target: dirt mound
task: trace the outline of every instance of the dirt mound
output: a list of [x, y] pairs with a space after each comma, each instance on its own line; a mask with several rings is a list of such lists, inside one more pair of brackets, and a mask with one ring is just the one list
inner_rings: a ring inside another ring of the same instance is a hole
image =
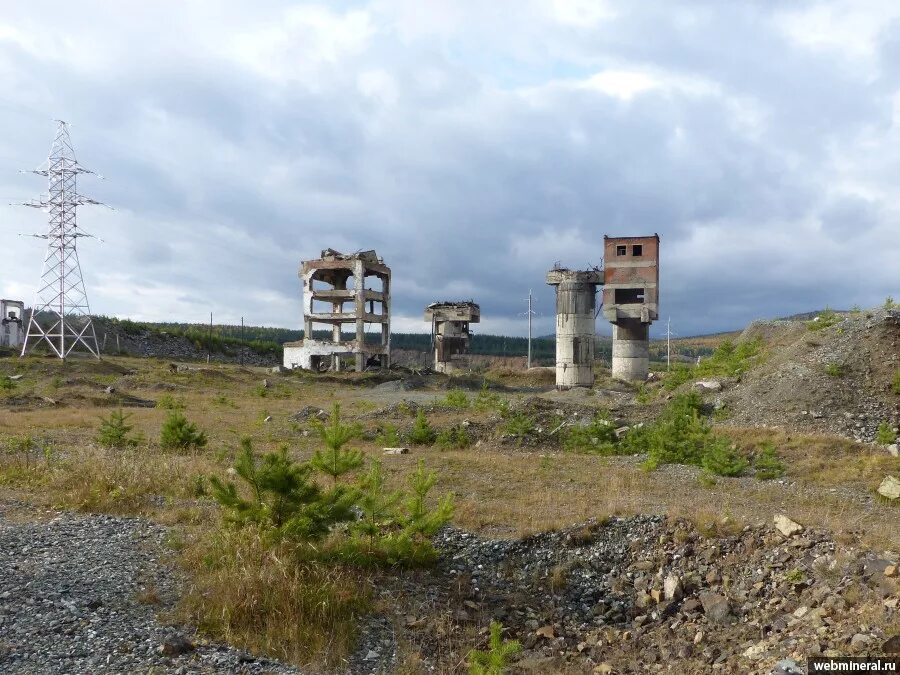
[[894, 375], [900, 367], [900, 324], [888, 311], [841, 314], [833, 325], [817, 330], [811, 329], [812, 323], [793, 321], [754, 322], [747, 329], [741, 339], [762, 338], [766, 344], [766, 359], [763, 364], [745, 374], [737, 384], [718, 397], [731, 415], [726, 423], [745, 426], [778, 426], [802, 432], [835, 433], [863, 441], [872, 441], [881, 422], [900, 425], [900, 397], [891, 389]]

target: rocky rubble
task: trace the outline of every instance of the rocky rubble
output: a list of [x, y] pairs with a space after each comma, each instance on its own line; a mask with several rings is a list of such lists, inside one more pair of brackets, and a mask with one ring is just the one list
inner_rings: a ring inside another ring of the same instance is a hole
[[[801, 663], [811, 654], [853, 655], [886, 653], [896, 648], [900, 591], [896, 551], [880, 555], [846, 543], [838, 546], [828, 532], [794, 523], [787, 518], [778, 521], [789, 536], [770, 526], [748, 527], [724, 537], [707, 537], [686, 521], [669, 522], [660, 517], [612, 518], [517, 541], [487, 540], [448, 528], [436, 539], [443, 556], [437, 570], [421, 579], [407, 581], [400, 594], [398, 623], [405, 623], [407, 636], [431, 665], [448, 656], [440, 645], [454, 631], [446, 626], [447, 617], [456, 626], [485, 627], [493, 618], [503, 623], [507, 636], [522, 641], [524, 650], [516, 664], [515, 672], [704, 673], [769, 673], [786, 658]], [[417, 614], [423, 606], [434, 607], [441, 621]]]

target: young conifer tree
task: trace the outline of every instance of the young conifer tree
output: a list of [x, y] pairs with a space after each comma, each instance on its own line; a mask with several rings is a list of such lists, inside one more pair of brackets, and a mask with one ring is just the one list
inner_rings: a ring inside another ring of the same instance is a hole
[[331, 476], [333, 485], [337, 484], [339, 477], [361, 466], [364, 460], [364, 456], [361, 450], [343, 448], [348, 442], [358, 437], [362, 433], [359, 425], [342, 423], [340, 419], [340, 405], [335, 403], [330, 419], [329, 424], [319, 424], [317, 430], [325, 446], [325, 450], [317, 449], [310, 461], [312, 467], [324, 474]]

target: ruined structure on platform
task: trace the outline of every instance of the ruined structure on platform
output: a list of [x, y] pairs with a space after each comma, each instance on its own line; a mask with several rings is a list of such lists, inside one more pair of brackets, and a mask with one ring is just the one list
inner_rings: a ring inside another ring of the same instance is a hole
[[612, 374], [615, 378], [632, 381], [645, 381], [649, 372], [649, 326], [658, 316], [659, 248], [659, 236], [629, 237], [604, 237], [604, 272], [603, 313], [605, 318], [613, 324]]
[[16, 301], [5, 299], [0, 299], [0, 347], [15, 348], [21, 348], [25, 338], [24, 309], [24, 303], [21, 301]]
[[468, 358], [471, 335], [469, 327], [471, 323], [478, 323], [480, 319], [480, 306], [469, 300], [468, 302], [443, 302], [433, 303], [425, 309], [424, 320], [431, 323], [432, 344], [434, 351], [434, 368], [436, 372], [449, 373], [468, 367]]
[[[373, 249], [352, 254], [343, 254], [332, 249], [322, 251], [320, 259], [302, 262], [299, 275], [303, 282], [304, 308], [304, 340], [284, 344], [284, 366], [290, 368], [299, 367], [314, 370], [341, 370], [352, 360], [356, 370], [361, 371], [370, 366], [390, 367], [390, 287], [391, 271]], [[366, 323], [380, 326], [380, 333], [365, 333]], [[342, 327], [348, 324], [354, 329], [349, 335], [342, 332]], [[320, 337], [323, 329], [328, 333], [327, 337]]]
[[595, 269], [578, 271], [561, 268], [556, 268], [547, 273], [547, 283], [556, 287], [556, 385], [560, 390], [578, 386], [591, 387], [594, 381], [593, 367], [594, 355], [597, 286], [603, 283], [601, 271]]

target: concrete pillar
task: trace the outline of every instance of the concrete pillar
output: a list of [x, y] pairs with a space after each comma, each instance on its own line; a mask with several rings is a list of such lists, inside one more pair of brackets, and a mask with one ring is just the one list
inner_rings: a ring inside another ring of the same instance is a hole
[[577, 386], [591, 387], [594, 382], [593, 363], [594, 357], [596, 289], [600, 281], [599, 274], [594, 271], [578, 271], [555, 269], [548, 273], [548, 283], [556, 287], [556, 384], [559, 389], [566, 389]]
[[643, 323], [637, 319], [620, 319], [619, 323], [613, 325], [612, 364], [612, 376], [617, 379], [642, 382], [646, 380], [649, 373], [649, 324]]

